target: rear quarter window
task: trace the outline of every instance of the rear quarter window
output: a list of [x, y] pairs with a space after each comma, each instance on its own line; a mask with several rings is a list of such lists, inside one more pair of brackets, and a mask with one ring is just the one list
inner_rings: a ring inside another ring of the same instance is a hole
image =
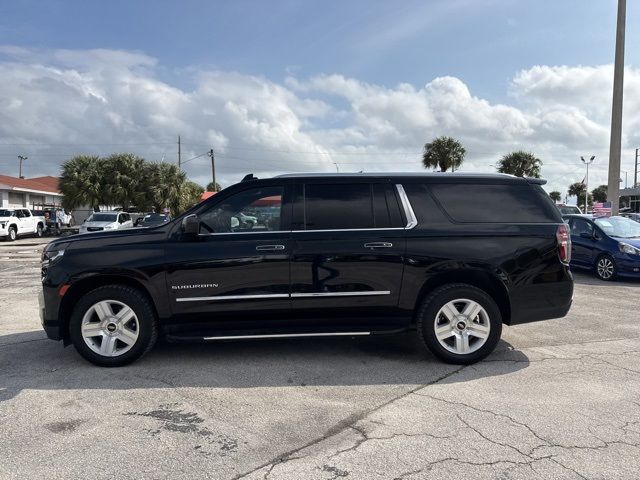
[[435, 198], [449, 217], [455, 222], [466, 223], [558, 223], [562, 221], [561, 217], [555, 206], [540, 186], [528, 184], [464, 184], [435, 184], [429, 186]]

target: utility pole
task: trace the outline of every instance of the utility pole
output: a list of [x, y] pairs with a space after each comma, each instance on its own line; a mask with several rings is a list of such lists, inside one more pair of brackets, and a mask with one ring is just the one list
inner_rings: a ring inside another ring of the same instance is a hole
[[179, 134], [178, 136], [178, 164], [180, 170], [181, 168], [181, 139]]
[[24, 178], [22, 174], [22, 167], [23, 161], [25, 161], [29, 158], [26, 156], [18, 155], [19, 163], [19, 178], [22, 179]]
[[208, 151], [208, 157], [209, 155], [211, 159], [212, 173], [213, 190], [217, 192], [216, 185], [215, 164], [214, 150], [210, 149], [209, 153]]
[[339, 173], [339, 166], [337, 162], [331, 162], [335, 165], [336, 169], [336, 172]]
[[585, 178], [586, 182], [585, 191], [585, 204], [584, 211], [585, 215], [587, 213], [588, 201], [588, 196], [589, 194], [588, 187], [589, 165], [594, 161], [595, 157], [596, 156], [591, 156], [591, 157], [588, 161], [584, 159], [585, 158], [581, 156], [581, 160], [586, 166], [586, 176]]
[[611, 214], [618, 215], [619, 211], [619, 190], [621, 151], [621, 142], [623, 99], [624, 69], [624, 53], [625, 33], [626, 11], [626, 0], [618, 0], [615, 58], [614, 73], [613, 94], [610, 145], [609, 159], [608, 182], [608, 193], [607, 195], [612, 207]]
[[637, 177], [638, 171], [638, 154], [639, 150], [640, 149], [636, 148], [635, 153], [635, 160], [634, 177], [634, 181], [633, 186], [634, 188], [638, 186], [638, 181]]

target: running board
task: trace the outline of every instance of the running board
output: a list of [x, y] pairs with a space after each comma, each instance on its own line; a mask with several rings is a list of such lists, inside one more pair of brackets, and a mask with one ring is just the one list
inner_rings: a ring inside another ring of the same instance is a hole
[[334, 332], [312, 333], [271, 334], [226, 335], [197, 337], [193, 336], [181, 336], [167, 335], [167, 339], [171, 341], [206, 341], [229, 340], [257, 339], [286, 338], [317, 337], [350, 336], [367, 336], [371, 335], [371, 331], [355, 331], [351, 332]]

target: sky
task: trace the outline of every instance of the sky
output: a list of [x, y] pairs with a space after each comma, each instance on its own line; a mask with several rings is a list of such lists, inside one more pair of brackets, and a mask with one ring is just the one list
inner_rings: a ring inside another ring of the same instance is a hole
[[[459, 139], [468, 151], [462, 170], [490, 172], [501, 156], [517, 149], [529, 150], [541, 159], [548, 189], [566, 192], [568, 185], [586, 176], [579, 156], [597, 156], [590, 170], [590, 187], [606, 183], [609, 140], [616, 6], [615, 0], [397, 0], [393, 2], [368, 0], [176, 1], [124, 1], [26, 0], [0, 3], [0, 174], [18, 175], [18, 155], [26, 155], [25, 176], [58, 175], [61, 163], [76, 154], [100, 154], [129, 151], [151, 160], [177, 162], [177, 136], [181, 137], [183, 167], [191, 179], [205, 185], [212, 177], [208, 149], [215, 149], [217, 178], [225, 187], [250, 172], [265, 177], [280, 173], [318, 171], [420, 171], [422, 146], [437, 136], [448, 135]], [[640, 6], [628, 1], [622, 169], [632, 184], [635, 147], [640, 147]]]

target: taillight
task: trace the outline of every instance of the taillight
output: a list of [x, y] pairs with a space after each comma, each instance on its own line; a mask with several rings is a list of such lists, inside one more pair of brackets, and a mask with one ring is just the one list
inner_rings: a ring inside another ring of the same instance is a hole
[[558, 246], [558, 251], [560, 259], [564, 264], [569, 264], [571, 257], [571, 240], [568, 225], [564, 224], [559, 225], [556, 233], [556, 237]]

